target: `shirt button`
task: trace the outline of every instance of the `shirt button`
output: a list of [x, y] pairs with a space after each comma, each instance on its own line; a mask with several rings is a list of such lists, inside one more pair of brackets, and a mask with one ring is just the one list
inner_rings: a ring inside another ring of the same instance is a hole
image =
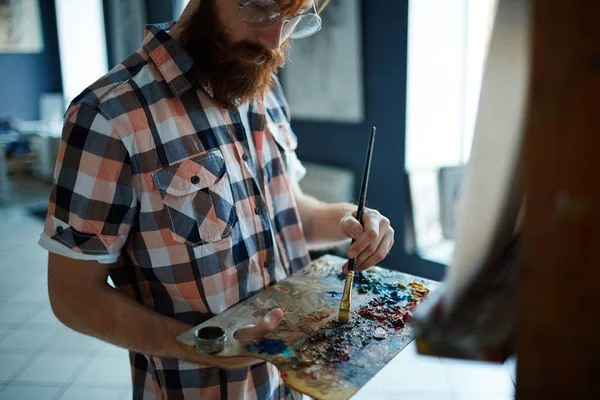
[[56, 234], [60, 235], [61, 234], [62, 234], [64, 230], [63, 227], [60, 226], [56, 228]]
[[192, 184], [197, 184], [201, 181], [200, 180], [199, 176], [195, 175], [193, 176], [192, 176], [191, 180]]
[[255, 213], [258, 215], [260, 215], [262, 213], [262, 209], [260, 207], [256, 207], [255, 209]]
[[247, 162], [249, 159], [249, 157], [245, 152], [242, 157], [243, 160]]
[[263, 268], [268, 268], [270, 265], [271, 264], [267, 261], [265, 261], [263, 265], [265, 267]]

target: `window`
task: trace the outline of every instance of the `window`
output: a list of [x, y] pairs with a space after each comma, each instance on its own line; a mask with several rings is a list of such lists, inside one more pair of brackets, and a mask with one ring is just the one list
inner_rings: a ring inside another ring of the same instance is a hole
[[189, 2], [189, 0], [175, 0], [174, 3], [174, 15], [175, 19], [178, 19], [181, 15]]
[[410, 179], [417, 250], [425, 257], [444, 263], [449, 263], [453, 250], [452, 229], [446, 225], [455, 218], [447, 218], [453, 211], [453, 198], [457, 192], [455, 185], [460, 182], [460, 167], [468, 162], [474, 130], [487, 47], [489, 41], [496, 0], [411, 0], [409, 4], [406, 148], [406, 168]]
[[66, 106], [83, 90], [92, 83], [108, 72], [107, 51], [102, 0], [56, 0], [56, 8], [60, 58], [64, 97]]

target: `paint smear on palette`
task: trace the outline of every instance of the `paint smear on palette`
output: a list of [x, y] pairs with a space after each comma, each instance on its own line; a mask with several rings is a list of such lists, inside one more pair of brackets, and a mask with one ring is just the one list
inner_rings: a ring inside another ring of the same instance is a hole
[[[354, 288], [361, 294], [371, 293], [379, 296], [379, 300], [387, 303], [388, 304], [395, 304], [403, 301], [407, 301], [412, 299], [411, 295], [407, 293], [408, 288], [400, 283], [385, 283], [371, 277], [370, 274], [361, 271], [356, 274], [354, 280]], [[338, 274], [338, 279], [345, 280], [345, 273]], [[422, 288], [426, 290], [423, 286], [421, 285]]]
[[371, 301], [368, 305], [362, 307], [357, 311], [358, 315], [365, 319], [378, 322], [383, 325], [393, 329], [400, 329], [404, 327], [406, 319], [409, 314], [410, 309], [412, 309], [417, 302], [414, 300], [410, 300], [408, 307], [387, 304], [386, 302], [379, 299], [376, 299]]
[[348, 323], [344, 324], [336, 320], [332, 320], [320, 329], [309, 333], [304, 341], [294, 349], [296, 355], [295, 359], [291, 360], [294, 367], [325, 364], [336, 364], [350, 360], [352, 352], [358, 347], [364, 347], [374, 340], [376, 336], [381, 337], [380, 325], [371, 320], [358, 318], [354, 318]]
[[[291, 361], [294, 367], [324, 364], [335, 364], [349, 361], [353, 352], [368, 345], [374, 340], [378, 341], [386, 339], [391, 331], [398, 331], [404, 327], [406, 319], [422, 294], [424, 297], [428, 291], [423, 285], [413, 282], [409, 285], [410, 289], [402, 285], [398, 285], [383, 283], [359, 273], [358, 281], [364, 291], [377, 291], [380, 295], [354, 313], [351, 321], [346, 324], [333, 320], [320, 329], [307, 333], [305, 340], [293, 349], [296, 356]], [[417, 289], [419, 293], [415, 297]]]
[[[355, 281], [356, 289], [362, 294], [372, 293], [376, 296], [368, 303], [353, 312], [350, 323], [344, 324], [331, 317], [331, 312], [319, 311], [305, 316], [306, 323], [302, 329], [305, 339], [289, 348], [284, 340], [266, 339], [244, 346], [248, 352], [274, 356], [278, 364], [294, 370], [297, 377], [301, 379], [309, 386], [317, 389], [325, 394], [332, 390], [340, 390], [348, 384], [359, 387], [365, 384], [373, 375], [371, 368], [375, 363], [394, 351], [401, 341], [393, 340], [405, 327], [406, 319], [419, 301], [428, 295], [429, 291], [425, 286], [417, 282], [412, 282], [407, 285], [384, 283], [362, 272], [357, 274]], [[325, 294], [336, 298], [342, 295], [338, 292], [332, 291]], [[325, 325], [319, 325], [328, 318], [330, 319]], [[320, 328], [310, 329], [318, 324]]]
[[262, 339], [264, 340], [256, 341], [245, 346], [245, 350], [252, 353], [266, 354], [271, 355], [276, 355], [284, 353], [284, 352], [289, 349], [285, 341], [280, 339]]

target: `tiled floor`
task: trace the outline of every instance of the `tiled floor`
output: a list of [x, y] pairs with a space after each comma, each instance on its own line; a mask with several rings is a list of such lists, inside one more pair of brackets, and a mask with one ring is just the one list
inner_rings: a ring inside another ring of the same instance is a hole
[[[126, 351], [74, 332], [61, 325], [52, 314], [47, 295], [46, 252], [36, 244], [42, 225], [41, 221], [28, 215], [24, 209], [27, 203], [46, 196], [48, 188], [31, 183], [25, 183], [16, 187], [21, 190], [9, 203], [0, 206], [0, 400], [72, 400], [86, 399], [123, 400], [131, 398], [129, 365]], [[356, 400], [399, 399], [442, 399], [463, 400], [488, 399], [493, 400], [514, 398], [514, 365], [492, 365], [444, 360], [417, 355], [415, 347], [411, 345], [402, 352], [355, 396]]]

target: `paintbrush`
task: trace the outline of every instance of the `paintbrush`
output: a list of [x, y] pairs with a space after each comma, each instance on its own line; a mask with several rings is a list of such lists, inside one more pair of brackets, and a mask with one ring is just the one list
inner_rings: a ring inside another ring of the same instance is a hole
[[[356, 216], [358, 221], [362, 224], [362, 221], [366, 199], [372, 157], [376, 131], [376, 127], [373, 127], [371, 131], [367, 154], [364, 167], [359, 199], [357, 214]], [[356, 264], [356, 259], [349, 259], [348, 268], [344, 289], [339, 309], [338, 320], [343, 323], [349, 322], [350, 318], [351, 299], [354, 275], [354, 271]], [[351, 244], [355, 244], [355, 239], [353, 239]]]

